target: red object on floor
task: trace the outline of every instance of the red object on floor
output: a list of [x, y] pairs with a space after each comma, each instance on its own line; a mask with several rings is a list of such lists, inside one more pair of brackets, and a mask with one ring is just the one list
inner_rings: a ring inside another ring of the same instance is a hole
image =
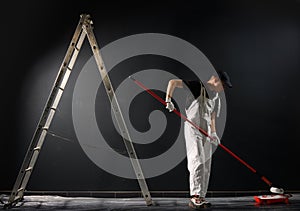
[[280, 194], [276, 195], [268, 195], [254, 196], [254, 200], [260, 205], [261, 204], [271, 204], [280, 203], [284, 203], [288, 204], [289, 202], [289, 198], [293, 195], [287, 194]]

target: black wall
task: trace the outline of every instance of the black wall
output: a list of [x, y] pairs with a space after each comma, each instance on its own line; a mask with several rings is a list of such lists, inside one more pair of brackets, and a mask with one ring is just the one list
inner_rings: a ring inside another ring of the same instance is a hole
[[[274, 182], [289, 190], [300, 190], [298, 165], [300, 164], [298, 155], [300, 147], [297, 130], [300, 116], [299, 107], [298, 81], [300, 74], [300, 0], [284, 1], [216, 1], [211, 1], [128, 1], [87, 1], [77, 2], [45, 1], [7, 2], [1, 9], [1, 109], [2, 115], [0, 151], [1, 161], [0, 190], [8, 190], [12, 188], [31, 138], [57, 72], [74, 31], [81, 13], [90, 13], [94, 21], [99, 45], [103, 46], [115, 40], [132, 34], [149, 32], [170, 34], [186, 40], [201, 50], [216, 68], [226, 70], [231, 76], [234, 88], [226, 92], [228, 115], [227, 123], [222, 142]], [[136, 180], [128, 180], [110, 175], [94, 165], [82, 151], [76, 139], [71, 118], [71, 102], [73, 86], [80, 69], [91, 56], [90, 48], [85, 43], [67, 87], [52, 129], [56, 133], [68, 139], [64, 140], [49, 136], [46, 141], [28, 186], [32, 190], [139, 190]], [[220, 149], [214, 155], [210, 190], [254, 190], [265, 189], [266, 185], [246, 168]], [[150, 190], [188, 190], [188, 175], [185, 160], [173, 170], [161, 176], [148, 180]]]

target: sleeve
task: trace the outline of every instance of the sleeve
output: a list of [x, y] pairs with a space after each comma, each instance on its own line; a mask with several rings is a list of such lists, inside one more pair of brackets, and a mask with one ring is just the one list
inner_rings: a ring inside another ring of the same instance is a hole
[[219, 95], [217, 92], [217, 95], [216, 95], [214, 100], [215, 102], [214, 110], [212, 111], [216, 112], [216, 116], [219, 117], [221, 109], [221, 100]]

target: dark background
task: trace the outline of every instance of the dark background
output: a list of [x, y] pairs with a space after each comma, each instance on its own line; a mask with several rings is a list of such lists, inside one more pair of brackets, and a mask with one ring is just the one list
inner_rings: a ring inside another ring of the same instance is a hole
[[[275, 183], [288, 190], [300, 190], [299, 155], [298, 120], [300, 116], [299, 107], [298, 81], [300, 74], [300, 0], [220, 1], [82, 1], [78, 3], [71, 1], [28, 1], [18, 2], [10, 1], [1, 6], [1, 100], [1, 132], [0, 153], [1, 159], [0, 190], [11, 190], [15, 180], [59, 67], [79, 19], [81, 13], [90, 13], [95, 24], [95, 31], [100, 47], [115, 40], [132, 34], [152, 32], [168, 34], [182, 38], [199, 48], [216, 68], [226, 70], [230, 75], [235, 88], [226, 92], [228, 116], [222, 142]], [[28, 186], [28, 190], [139, 190], [136, 180], [128, 180], [110, 175], [97, 167], [88, 159], [81, 149], [76, 139], [71, 118], [71, 99], [73, 86], [80, 69], [91, 56], [89, 46], [85, 42], [61, 102], [59, 111], [55, 117], [51, 130], [67, 139], [48, 136]], [[259, 190], [268, 188], [263, 182], [246, 168], [220, 149], [214, 153], [210, 190]], [[188, 190], [188, 174], [185, 160], [172, 170], [161, 176], [147, 180], [150, 190]], [[152, 64], [155, 59], [149, 58], [144, 64]]]

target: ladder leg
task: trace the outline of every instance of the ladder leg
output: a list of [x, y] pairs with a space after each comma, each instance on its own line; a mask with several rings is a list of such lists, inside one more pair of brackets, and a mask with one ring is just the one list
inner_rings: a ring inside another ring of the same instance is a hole
[[16, 180], [12, 191], [7, 204], [6, 203], [5, 207], [10, 207], [15, 205], [19, 201], [23, 199], [24, 192], [31, 175], [33, 169], [43, 144], [49, 128], [53, 118], [67, 82], [81, 47], [86, 35], [87, 34], [83, 32], [82, 27], [87, 19], [88, 21], [88, 15], [81, 15], [81, 17], [74, 34], [63, 61], [60, 68], [51, 92], [49, 96], [45, 107], [34, 134], [20, 170]]
[[116, 98], [113, 100], [115, 93], [103, 62], [97, 42], [93, 32], [92, 22], [87, 22], [87, 24], [83, 26], [83, 28], [87, 34], [88, 39], [95, 57], [96, 63], [101, 76], [108, 96], [115, 116], [125, 144], [127, 151], [135, 173], [137, 179], [143, 195], [147, 205], [152, 205], [152, 201], [150, 193], [146, 182], [137, 156], [130, 136], [117, 100]]

